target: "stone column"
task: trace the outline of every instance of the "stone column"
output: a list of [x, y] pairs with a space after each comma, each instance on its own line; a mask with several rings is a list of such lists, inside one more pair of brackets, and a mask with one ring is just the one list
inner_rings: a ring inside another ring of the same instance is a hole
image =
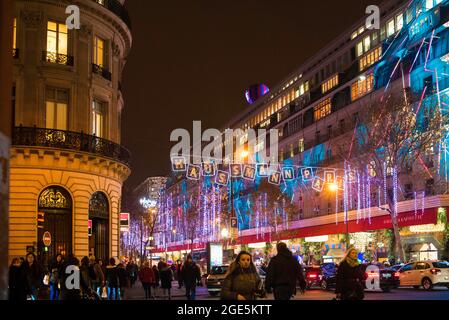
[[0, 141], [0, 300], [6, 300], [8, 297], [8, 259], [8, 218], [9, 160], [9, 155], [11, 131], [11, 103], [12, 81], [12, 41], [13, 13], [13, 0], [2, 0], [0, 3], [0, 41], [1, 45], [0, 54]]

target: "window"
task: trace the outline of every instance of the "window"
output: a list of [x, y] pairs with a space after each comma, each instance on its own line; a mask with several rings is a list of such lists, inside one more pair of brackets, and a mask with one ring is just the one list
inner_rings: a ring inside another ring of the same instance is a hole
[[14, 18], [13, 27], [13, 49], [16, 49], [17, 47], [16, 41], [17, 37], [17, 20], [18, 19]]
[[362, 71], [374, 64], [376, 62], [380, 60], [382, 53], [382, 48], [380, 45], [379, 47], [373, 50], [361, 58], [359, 62], [359, 67], [360, 71]]
[[105, 120], [104, 122], [106, 112], [105, 103], [101, 102], [97, 100], [93, 100], [92, 105], [92, 134], [98, 137], [99, 137], [103, 138], [105, 133]]
[[371, 40], [370, 36], [366, 36], [368, 37], [365, 37], [363, 42], [364, 44], [364, 51], [366, 52], [370, 50], [371, 48]]
[[409, 263], [411, 264], [408, 264], [402, 267], [402, 268], [399, 270], [403, 272], [404, 271], [409, 271], [413, 269], [414, 263]]
[[351, 40], [355, 39], [358, 35], [357, 30], [355, 33], [354, 31], [351, 35]]
[[290, 144], [290, 157], [293, 158], [294, 156], [294, 148], [293, 144]]
[[330, 90], [338, 85], [339, 81], [339, 77], [338, 74], [336, 74], [329, 79], [325, 81], [322, 85], [322, 92], [323, 94]]
[[318, 104], [314, 109], [314, 117], [315, 121], [317, 121], [325, 117], [331, 113], [331, 100], [332, 99], [328, 98]]
[[300, 153], [304, 152], [304, 138], [300, 138], [298, 142], [298, 152]]
[[95, 64], [101, 67], [105, 67], [105, 41], [102, 39], [96, 36], [94, 39], [94, 64]]
[[47, 88], [46, 91], [46, 128], [50, 129], [67, 130], [68, 116], [68, 91], [63, 89]]
[[364, 53], [363, 46], [363, 41], [361, 41], [357, 43], [356, 50], [357, 57], [359, 57]]
[[433, 0], [426, 0], [425, 3], [425, 7], [426, 11], [431, 9], [433, 6]]
[[370, 75], [360, 77], [360, 79], [351, 86], [351, 97], [352, 101], [354, 101], [372, 91], [373, 87], [373, 74], [368, 74]]
[[395, 33], [395, 23], [394, 19], [391, 19], [387, 24], [387, 37], [389, 37]]
[[47, 52], [65, 55], [67, 55], [68, 49], [68, 32], [66, 24], [52, 21], [48, 21], [47, 28]]
[[398, 31], [402, 29], [403, 27], [403, 15], [402, 13], [396, 16], [396, 31]]
[[382, 26], [380, 30], [380, 39], [381, 41], [385, 40], [386, 36], [386, 27], [384, 26]]

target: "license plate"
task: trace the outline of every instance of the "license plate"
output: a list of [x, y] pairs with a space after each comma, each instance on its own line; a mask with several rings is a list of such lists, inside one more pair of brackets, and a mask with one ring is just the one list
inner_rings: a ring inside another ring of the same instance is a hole
[[391, 276], [391, 274], [383, 274], [383, 277], [386, 278], [390, 278]]

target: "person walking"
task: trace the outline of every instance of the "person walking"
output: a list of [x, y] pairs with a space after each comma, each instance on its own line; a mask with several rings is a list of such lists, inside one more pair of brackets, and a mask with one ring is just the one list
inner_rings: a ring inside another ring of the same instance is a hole
[[119, 300], [124, 300], [125, 298], [126, 288], [128, 288], [129, 287], [130, 279], [128, 272], [126, 270], [124, 263], [119, 263], [117, 267], [117, 272], [119, 280]]
[[160, 278], [163, 297], [164, 299], [167, 298], [169, 299], [167, 300], [171, 300], [171, 292], [173, 277], [173, 273], [171, 267], [167, 264], [165, 263], [161, 265], [161, 269], [159, 270], [159, 274]]
[[265, 288], [269, 291], [273, 290], [275, 300], [289, 300], [294, 294], [296, 290], [296, 284], [304, 282], [303, 272], [299, 263], [292, 254], [285, 243], [279, 242], [277, 245], [277, 255], [271, 259], [267, 269], [267, 273], [265, 283]]
[[118, 290], [119, 286], [119, 278], [114, 258], [110, 258], [108, 267], [107, 265], [106, 268], [106, 272], [105, 276], [107, 284], [108, 295], [108, 299], [111, 300], [119, 300], [119, 294]]
[[245, 251], [241, 251], [237, 256], [235, 261], [230, 266], [222, 287], [221, 294], [221, 300], [255, 300], [258, 295], [262, 296], [263, 292], [262, 283], [252, 259], [251, 254]]
[[126, 271], [128, 272], [130, 280], [130, 288], [132, 288], [136, 281], [138, 277], [138, 267], [136, 263], [132, 260], [130, 260], [126, 267]]
[[34, 253], [28, 253], [26, 256], [25, 262], [23, 265], [23, 270], [26, 281], [26, 288], [27, 294], [31, 300], [37, 300], [38, 298], [39, 291], [42, 287], [44, 274], [43, 269], [38, 262]]
[[201, 281], [201, 274], [200, 269], [197, 264], [193, 260], [192, 255], [188, 254], [186, 260], [182, 267], [181, 271], [178, 277], [180, 277], [182, 282], [185, 286], [187, 300], [195, 300], [196, 296], [196, 287], [197, 283]]
[[58, 300], [60, 295], [60, 280], [62, 276], [63, 268], [63, 258], [61, 254], [58, 254], [55, 260], [50, 267], [50, 282], [49, 280], [50, 288], [50, 300]]
[[27, 301], [26, 284], [26, 280], [23, 273], [22, 268], [21, 260], [18, 258], [14, 258], [10, 266], [9, 271], [9, 284], [8, 289], [9, 287], [8, 301]]
[[150, 264], [147, 260], [142, 267], [139, 273], [139, 278], [142, 284], [145, 294], [145, 300], [151, 299], [154, 298], [152, 295], [151, 289], [155, 282], [155, 276], [152, 268], [150, 268]]
[[88, 257], [84, 256], [81, 261], [80, 272], [80, 286], [81, 292], [83, 299], [89, 299], [89, 297], [91, 297], [93, 292], [92, 287], [92, 280], [89, 269], [90, 269], [90, 261]]
[[92, 286], [92, 290], [97, 293], [97, 295], [101, 296], [102, 287], [104, 286], [105, 281], [105, 277], [101, 267], [99, 263], [99, 260], [96, 260], [94, 256], [90, 256], [89, 259], [89, 276], [91, 280]]
[[160, 285], [160, 278], [158, 269], [156, 265], [153, 265], [152, 269], [153, 271], [154, 277], [155, 279], [153, 284], [152, 287], [153, 291], [152, 289], [153, 299], [156, 299], [157, 295], [158, 286], [159, 287]]
[[335, 291], [337, 299], [346, 300], [364, 300], [364, 283], [365, 277], [364, 272], [357, 258], [359, 254], [355, 248], [350, 248], [345, 258], [341, 262], [337, 270], [336, 279], [336, 289]]

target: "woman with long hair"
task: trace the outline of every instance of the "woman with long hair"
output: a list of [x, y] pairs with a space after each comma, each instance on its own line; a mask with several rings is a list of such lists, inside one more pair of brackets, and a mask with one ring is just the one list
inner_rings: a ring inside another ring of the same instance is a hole
[[364, 283], [365, 279], [364, 272], [357, 258], [359, 254], [355, 248], [351, 247], [348, 251], [345, 257], [341, 262], [337, 270], [336, 279], [336, 290], [335, 290], [337, 299], [346, 300], [364, 300]]
[[26, 256], [25, 261], [23, 265], [23, 271], [26, 283], [26, 289], [27, 293], [31, 298], [33, 300], [37, 300], [38, 296], [39, 289], [42, 287], [44, 274], [43, 269], [38, 262], [35, 254], [30, 252]]
[[261, 287], [262, 283], [252, 259], [251, 254], [245, 251], [241, 251], [237, 256], [235, 260], [231, 265], [225, 279], [221, 292], [221, 300], [256, 300], [257, 295], [261, 295], [263, 290]]
[[63, 266], [63, 258], [61, 254], [58, 254], [55, 259], [50, 268], [50, 300], [58, 300], [60, 295], [60, 279], [62, 278]]

